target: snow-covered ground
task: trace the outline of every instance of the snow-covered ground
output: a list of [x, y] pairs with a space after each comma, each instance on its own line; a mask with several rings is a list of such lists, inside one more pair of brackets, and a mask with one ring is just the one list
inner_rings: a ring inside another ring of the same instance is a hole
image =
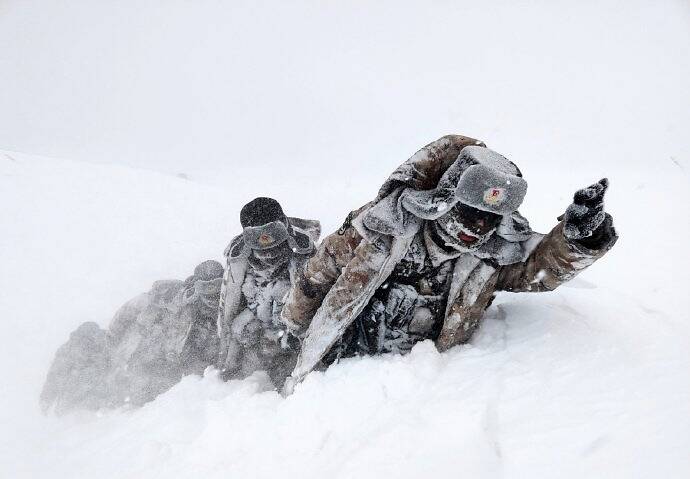
[[[0, 478], [299, 477], [557, 477], [690, 477], [690, 221], [690, 89], [690, 9], [684, 0], [510, 2], [506, 1], [234, 2], [172, 0], [108, 1], [6, 0], [0, 4], [0, 360]], [[162, 278], [185, 278], [200, 260], [219, 257], [230, 238], [239, 232], [238, 213], [241, 205], [259, 194], [277, 197], [290, 215], [319, 218], [326, 233], [336, 229], [349, 211], [372, 198], [384, 177], [419, 147], [449, 132], [475, 136], [518, 163], [530, 185], [522, 211], [537, 231], [546, 232], [568, 205], [575, 190], [608, 175], [611, 181], [606, 203], [621, 236], [609, 255], [570, 283], [551, 294], [499, 295], [472, 344], [439, 355], [430, 344], [419, 344], [410, 355], [346, 360], [324, 373], [314, 373], [287, 399], [268, 389], [261, 374], [239, 383], [190, 377], [142, 409], [44, 418], [38, 411], [38, 394], [55, 350], [83, 320], [106, 325], [118, 306]]]
[[[632, 171], [609, 165], [612, 184], [607, 205], [614, 216], [622, 238], [607, 257], [559, 291], [545, 294], [502, 294], [488, 312], [487, 320], [472, 344], [440, 355], [429, 342], [418, 345], [411, 355], [347, 360], [323, 373], [312, 373], [290, 398], [281, 398], [260, 375], [241, 382], [221, 383], [213, 373], [203, 378], [191, 377], [140, 410], [82, 414], [59, 418], [40, 416], [37, 405], [38, 392], [55, 349], [81, 321], [94, 320], [105, 326], [117, 306], [161, 277], [185, 277], [199, 260], [219, 256], [226, 242], [238, 229], [236, 215], [245, 192], [229, 192], [179, 178], [131, 168], [53, 160], [8, 152], [0, 155], [0, 189], [2, 234], [0, 292], [2, 311], [4, 382], [0, 459], [3, 477], [423, 477], [551, 477], [556, 472], [563, 477], [687, 477], [690, 445], [690, 329], [686, 292], [688, 285], [688, 202], [669, 202], [669, 196], [688, 187], [687, 165], [662, 160], [654, 170]], [[566, 178], [557, 182], [536, 172], [528, 178], [542, 196], [542, 202], [530, 201], [523, 210], [543, 231], [567, 204], [570, 191], [580, 185]], [[306, 215], [312, 210], [306, 203], [288, 213]], [[327, 231], [337, 226], [338, 218], [324, 218]], [[365, 192], [345, 189], [342, 194], [356, 196]], [[318, 185], [321, 193], [338, 185]]]

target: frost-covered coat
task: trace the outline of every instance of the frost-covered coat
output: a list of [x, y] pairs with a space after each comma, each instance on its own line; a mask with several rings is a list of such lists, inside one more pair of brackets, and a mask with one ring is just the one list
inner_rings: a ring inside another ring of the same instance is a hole
[[174, 385], [185, 375], [202, 373], [207, 366], [215, 364], [218, 351], [216, 320], [222, 277], [200, 281], [192, 276], [187, 281], [173, 280], [156, 281], [149, 292], [137, 296], [123, 305], [116, 313], [106, 331], [102, 329], [94, 322], [83, 323], [58, 350], [52, 363], [41, 395], [41, 405], [44, 410], [52, 409], [59, 414], [75, 409], [94, 409], [120, 406], [126, 404], [139, 405], [151, 400]]
[[217, 321], [217, 328], [220, 344], [217, 364], [224, 378], [243, 378], [259, 370], [266, 370], [273, 381], [281, 385], [294, 366], [299, 348], [298, 338], [288, 334], [288, 330], [280, 320], [284, 299], [293, 282], [315, 250], [314, 242], [320, 237], [320, 225], [319, 221], [297, 218], [288, 218], [295, 243], [293, 250], [285, 243], [277, 247], [285, 249], [285, 254], [289, 257], [286, 264], [272, 271], [263, 270], [251, 260], [254, 253], [244, 243], [242, 234], [235, 237], [225, 251], [227, 262], [224, 275]]
[[119, 394], [126, 394], [127, 403], [140, 404], [149, 401], [175, 384], [186, 374], [202, 374], [206, 367], [214, 364], [218, 353], [218, 343], [215, 318], [218, 305], [222, 279], [218, 278], [209, 281], [195, 280], [182, 281], [168, 280], [155, 282], [151, 291], [129, 302], [116, 313], [109, 328], [109, 341], [111, 353], [112, 380], [118, 385]]
[[107, 333], [94, 322], [87, 322], [80, 325], [76, 330], [71, 333], [68, 341], [59, 347], [52, 362], [40, 396], [41, 409], [45, 412], [52, 410], [57, 414], [62, 414], [74, 409], [94, 410], [114, 405], [113, 396], [110, 386], [106, 380], [109, 373], [111, 363], [107, 345]]
[[[375, 200], [352, 213], [341, 230], [327, 237], [321, 244], [290, 292], [282, 313], [284, 322], [304, 335], [302, 349], [290, 382], [299, 381], [323, 359], [354, 321], [370, 304], [371, 300], [403, 260], [427, 223], [414, 213], [430, 208], [447, 208], [445, 203], [453, 192], [451, 175], [460, 151], [466, 146], [484, 144], [471, 138], [451, 134], [424, 147], [394, 172], [384, 184]], [[449, 280], [440, 288], [443, 297], [442, 325], [428, 335], [441, 351], [468, 341], [479, 326], [483, 313], [490, 303], [496, 291], [549, 291], [566, 282], [606, 253], [618, 237], [610, 226], [599, 248], [591, 249], [565, 238], [561, 222], [546, 236], [532, 232], [526, 220], [518, 212], [504, 218], [491, 240], [474, 252], [460, 253], [445, 261]]]

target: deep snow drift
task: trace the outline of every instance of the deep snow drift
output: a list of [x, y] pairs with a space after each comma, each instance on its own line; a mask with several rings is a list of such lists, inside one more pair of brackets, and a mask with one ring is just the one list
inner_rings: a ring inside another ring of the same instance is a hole
[[[688, 201], [669, 201], [675, 191], [688, 190], [687, 164], [660, 157], [654, 170], [637, 170], [610, 164], [602, 166], [611, 179], [606, 208], [612, 213], [622, 239], [605, 259], [556, 292], [541, 294], [501, 294], [487, 313], [487, 319], [472, 344], [439, 355], [430, 343], [419, 344], [410, 355], [345, 360], [323, 373], [312, 373], [289, 399], [269, 390], [261, 373], [245, 381], [221, 383], [211, 370], [205, 378], [190, 377], [141, 410], [75, 414], [63, 418], [41, 417], [36, 400], [54, 350], [81, 321], [94, 320], [105, 326], [119, 305], [160, 278], [184, 278], [201, 259], [220, 258], [224, 245], [239, 229], [237, 217], [242, 202], [264, 192], [236, 177], [231, 191], [142, 170], [45, 159], [7, 152], [0, 155], [0, 224], [4, 225], [0, 243], [0, 297], [3, 337], [0, 350], [5, 386], [0, 406], [0, 477], [435, 477], [497, 477], [552, 477], [556, 470], [561, 477], [687, 477], [690, 424], [688, 277]], [[533, 167], [524, 172], [531, 185], [523, 211], [538, 231], [548, 231], [584, 180], [545, 175]], [[354, 187], [331, 183], [317, 184], [309, 194], [344, 198], [329, 206], [291, 197], [287, 213], [321, 218], [326, 233], [332, 231], [360, 198], [372, 197], [381, 178], [372, 177], [370, 183]]]

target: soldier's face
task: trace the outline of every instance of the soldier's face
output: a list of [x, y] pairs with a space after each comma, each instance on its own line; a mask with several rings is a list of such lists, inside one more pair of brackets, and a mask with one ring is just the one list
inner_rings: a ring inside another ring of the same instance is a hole
[[493, 233], [503, 217], [494, 213], [484, 211], [459, 203], [445, 214], [436, 220], [442, 229], [449, 235], [456, 238], [464, 244], [470, 246], [475, 244], [487, 236]]

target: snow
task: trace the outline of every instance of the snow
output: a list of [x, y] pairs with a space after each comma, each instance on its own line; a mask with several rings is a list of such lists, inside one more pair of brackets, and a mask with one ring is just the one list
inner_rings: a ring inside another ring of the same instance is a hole
[[[687, 286], [687, 249], [645, 248], [642, 232], [666, 225], [670, 238], [687, 238], [687, 222], [668, 223], [651, 213], [666, 194], [665, 184], [680, 188], [688, 181], [673, 165], [646, 172], [646, 195], [634, 208], [615, 198], [634, 197], [636, 172], [614, 171], [610, 205], [623, 239], [607, 258], [553, 294], [501, 294], [488, 312], [488, 318], [471, 345], [439, 355], [429, 342], [416, 346], [410, 355], [345, 360], [324, 372], [310, 374], [288, 399], [266, 389], [269, 381], [259, 373], [246, 381], [223, 383], [209, 370], [204, 378], [189, 377], [141, 410], [75, 414], [62, 418], [40, 416], [37, 404], [38, 392], [55, 349], [80, 322], [92, 319], [105, 326], [119, 304], [162, 277], [185, 277], [200, 260], [218, 256], [239, 225], [225, 215], [232, 200], [223, 190], [148, 171], [39, 158], [10, 152], [13, 162], [0, 155], [0, 181], [3, 205], [1, 222], [13, 225], [2, 237], [2, 301], [6, 336], [2, 356], [5, 372], [10, 388], [2, 399], [2, 476], [8, 477], [117, 477], [369, 477], [385, 473], [397, 477], [444, 476], [459, 470], [473, 477], [517, 476], [548, 477], [556, 466], [561, 476], [682, 477], [687, 474], [690, 419], [688, 308], [679, 297]], [[669, 267], [674, 276], [660, 284], [658, 269]], [[687, 217], [687, 205], [679, 205], [671, 214]], [[540, 206], [555, 217], [552, 204]]]
[[[690, 345], [688, 217], [690, 98], [685, 84], [690, 76], [688, 10], [685, 2], [600, 2], [590, 5], [556, 2], [513, 5], [495, 2], [424, 7], [399, 2], [325, 8], [264, 2], [226, 7], [216, 2], [138, 2], [136, 8], [124, 2], [8, 0], [0, 17], [0, 70], [13, 73], [0, 76], [0, 148], [79, 160], [73, 162], [8, 151], [0, 154], [0, 364], [4, 364], [0, 402], [0, 477], [138, 478], [215, 477], [531, 477], [684, 478], [690, 476]], [[371, 199], [388, 174], [422, 145], [450, 132], [474, 136], [516, 163], [530, 186], [521, 210], [536, 231], [546, 232], [572, 200], [573, 192], [605, 176], [612, 181], [605, 200], [621, 238], [606, 257], [563, 287], [552, 293], [499, 295], [471, 345], [438, 354], [428, 342], [417, 345], [410, 355], [345, 360], [323, 372], [310, 374], [288, 399], [270, 390], [262, 373], [240, 382], [223, 383], [209, 370], [204, 378], [189, 377], [143, 409], [43, 417], [37, 397], [55, 350], [81, 322], [92, 320], [105, 327], [118, 307], [162, 278], [185, 279], [201, 260], [222, 258], [222, 250], [239, 231], [238, 210], [252, 197], [268, 194], [280, 200], [289, 215], [322, 220], [324, 234], [337, 230], [349, 211]]]

